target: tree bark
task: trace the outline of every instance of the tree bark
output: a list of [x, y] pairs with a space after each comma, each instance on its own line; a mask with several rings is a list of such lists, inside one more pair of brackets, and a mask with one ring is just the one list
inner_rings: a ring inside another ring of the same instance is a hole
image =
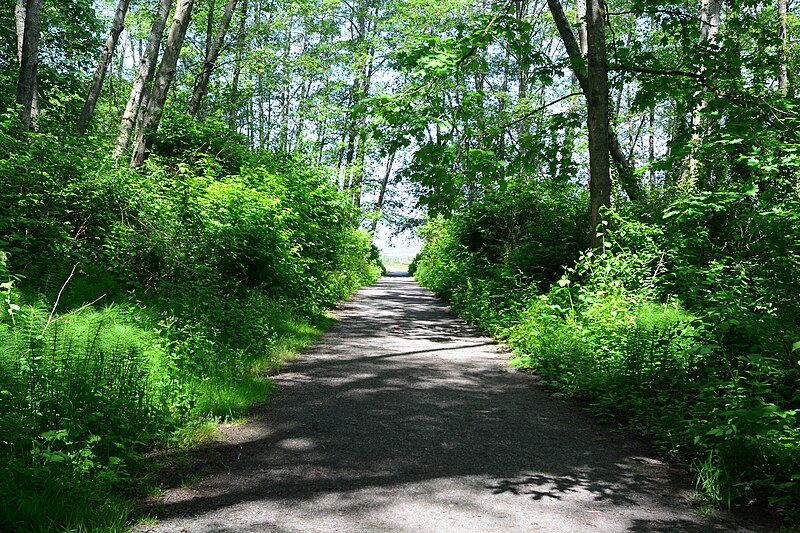
[[649, 170], [650, 186], [652, 190], [655, 190], [656, 184], [656, 179], [654, 163], [655, 163], [655, 106], [651, 105], [649, 112], [648, 144], [648, 154]]
[[380, 212], [384, 204], [386, 191], [387, 191], [389, 179], [390, 178], [396, 152], [392, 151], [388, 156], [384, 174], [381, 184], [377, 201], [375, 217], [373, 218], [371, 226], [371, 234], [375, 235], [380, 215]]
[[25, 24], [27, 5], [27, 0], [16, 0], [15, 7], [15, 25], [17, 41], [17, 54], [18, 64], [22, 65], [22, 50], [24, 39]]
[[[354, 79], [352, 88], [353, 94], [353, 105], [351, 115], [350, 128], [352, 129], [348, 143], [346, 166], [346, 187], [350, 192], [355, 207], [360, 207], [364, 169], [364, 161], [367, 147], [366, 118], [363, 112], [359, 108], [361, 103], [368, 95], [370, 90], [373, 71], [373, 63], [375, 56], [375, 48], [370, 43], [376, 29], [376, 22], [366, 20], [368, 11], [361, 2], [358, 7], [356, 26], [356, 41], [355, 45], [356, 53], [364, 52]], [[377, 21], [377, 7], [374, 20]]]
[[137, 117], [142, 106], [147, 106], [145, 97], [146, 87], [150, 82], [154, 74], [162, 38], [173, 0], [161, 0], [151, 30], [147, 46], [141, 56], [141, 62], [132, 86], [130, 95], [121, 121], [119, 133], [114, 148], [114, 155], [116, 160], [127, 149]]
[[125, 18], [130, 4], [130, 0], [119, 0], [110, 32], [104, 46], [102, 54], [95, 72], [90, 90], [82, 110], [76, 126], [76, 132], [80, 135], [84, 134], [89, 122], [93, 115], [95, 107], [101, 91], [106, 72], [114, 54], [118, 39], [124, 27]]
[[[21, 106], [19, 113], [19, 132], [25, 132], [31, 129], [32, 119], [35, 115], [35, 107], [37, 88], [38, 51], [40, 35], [40, 18], [42, 6], [42, 0], [28, 0], [25, 4], [25, 12], [22, 36], [22, 43], [19, 49], [19, 60], [20, 64], [18, 81], [16, 103]], [[18, 21], [21, 14], [18, 12], [16, 16]]]
[[591, 243], [594, 248], [599, 248], [602, 244], [601, 234], [603, 230], [601, 226], [603, 217], [602, 210], [611, 206], [611, 182], [609, 160], [609, 101], [608, 78], [606, 59], [604, 18], [602, 0], [589, 0], [587, 7], [587, 76], [586, 80], [587, 90], [586, 94], [588, 114], [589, 167], [590, 213], [590, 221]]
[[[22, 66], [22, 50], [24, 38], [25, 25], [27, 4], [27, 0], [17, 0], [15, 4], [15, 21], [17, 41], [17, 52], [18, 66]], [[38, 80], [34, 79], [33, 99], [31, 105], [31, 125], [35, 130], [36, 126], [36, 118], [39, 113]]]
[[230, 100], [231, 108], [229, 111], [229, 127], [232, 131], [237, 129], [237, 125], [236, 121], [239, 96], [238, 91], [242, 65], [244, 59], [245, 45], [245, 31], [248, 12], [248, 0], [243, 0], [241, 7], [241, 18], [238, 31], [237, 42], [237, 49], [231, 87], [231, 95]]
[[279, 115], [280, 129], [278, 143], [279, 141], [279, 149], [284, 152], [287, 151], [289, 131], [289, 123], [290, 87], [292, 83], [292, 72], [291, 63], [293, 18], [291, 17], [288, 25], [286, 25], [283, 42], [284, 46], [283, 55], [283, 67]]
[[779, 26], [778, 34], [780, 40], [780, 44], [778, 52], [779, 58], [779, 73], [778, 77], [780, 94], [785, 97], [788, 96], [788, 80], [787, 57], [787, 6], [788, 0], [778, 0]]
[[[704, 98], [697, 104], [692, 114], [691, 127], [692, 136], [690, 153], [684, 166], [685, 170], [682, 174], [679, 186], [684, 189], [689, 190], [696, 187], [698, 170], [697, 152], [704, 136], [701, 130], [703, 122], [702, 113], [708, 105], [708, 100]], [[715, 44], [721, 17], [721, 0], [702, 0], [701, 11], [701, 28], [699, 42], [701, 47]], [[705, 72], [706, 68], [701, 66], [699, 73]]]
[[578, 26], [578, 43], [581, 56], [586, 57], [588, 51], [587, 32], [587, 0], [576, 0], [576, 15]]
[[168, 91], [176, 72], [177, 63], [191, 17], [194, 0], [179, 0], [160, 64], [141, 127], [136, 136], [130, 167], [139, 168], [144, 162], [147, 150], [152, 143], [153, 137], [158, 127]]
[[196, 116], [207, 90], [211, 74], [216, 65], [216, 62], [222, 49], [225, 37], [229, 27], [231, 19], [238, 0], [228, 0], [223, 12], [223, 16], [216, 34], [208, 49], [202, 70], [195, 85], [192, 98], [189, 107], [188, 112], [192, 117]]
[[[584, 67], [585, 62], [581, 53], [580, 46], [574, 34], [558, 0], [546, 0], [573, 67], [574, 72], [584, 96], [588, 99], [588, 76]], [[608, 127], [608, 144], [611, 157], [615, 163], [621, 186], [631, 201], [637, 201], [641, 196], [641, 187], [633, 171], [633, 167], [626, 157], [616, 134], [611, 128], [611, 124], [606, 120]]]

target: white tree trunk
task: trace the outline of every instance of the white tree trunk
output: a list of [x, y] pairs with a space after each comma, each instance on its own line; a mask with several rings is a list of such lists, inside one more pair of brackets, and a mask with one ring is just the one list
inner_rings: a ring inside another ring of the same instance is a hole
[[125, 18], [130, 4], [130, 0], [119, 0], [110, 32], [104, 46], [102, 54], [95, 72], [90, 90], [76, 126], [76, 130], [79, 135], [85, 133], [87, 126], [93, 115], [95, 107], [101, 91], [106, 72], [114, 54], [118, 39], [124, 27]]
[[231, 19], [238, 0], [228, 0], [223, 12], [223, 16], [216, 34], [208, 49], [202, 70], [195, 85], [192, 98], [187, 112], [192, 116], [196, 116], [199, 110], [202, 100], [206, 94], [211, 74], [214, 69], [223, 45], [224, 39], [229, 27]]
[[141, 56], [141, 62], [133, 83], [130, 95], [121, 121], [119, 134], [115, 143], [114, 154], [116, 160], [127, 149], [134, 127], [135, 122], [141, 106], [146, 104], [144, 97], [146, 85], [151, 81], [155, 70], [161, 42], [166, 22], [173, 0], [161, 0], [157, 13], [154, 20], [147, 45]]
[[21, 44], [18, 48], [19, 70], [16, 102], [21, 106], [19, 114], [20, 130], [27, 131], [31, 129], [32, 120], [38, 112], [37, 83], [38, 53], [40, 34], [40, 18], [42, 6], [42, 0], [29, 0], [25, 1], [24, 20], [22, 20], [21, 7], [18, 3], [15, 9], [15, 16], [17, 27], [18, 43], [20, 42], [19, 29], [21, 22], [22, 32]]
[[778, 0], [779, 26], [779, 38], [781, 42], [779, 49], [779, 74], [778, 78], [779, 84], [779, 89], [783, 97], [788, 96], [788, 82], [787, 57], [787, 6], [788, 0]]
[[578, 42], [582, 56], [586, 57], [588, 49], [587, 36], [587, 0], [576, 0], [576, 15], [578, 26]]
[[232, 80], [229, 116], [229, 127], [232, 131], [237, 129], [237, 113], [239, 101], [239, 82], [245, 49], [245, 33], [248, 9], [248, 0], [243, 0], [241, 10], [241, 16], [237, 39], [238, 43]]
[[[702, 99], [697, 105], [692, 113], [691, 126], [691, 148], [679, 186], [687, 191], [696, 188], [698, 170], [698, 162], [697, 153], [705, 132], [701, 132], [703, 123], [702, 114], [708, 104], [707, 99]], [[721, 20], [721, 0], [702, 0], [701, 11], [701, 28], [699, 42], [701, 47], [715, 44]], [[700, 67], [699, 74], [705, 72], [705, 67]]]
[[130, 167], [139, 168], [144, 162], [148, 148], [158, 127], [168, 91], [176, 73], [178, 60], [188, 26], [191, 20], [191, 16], [194, 0], [180, 0], [176, 9], [161, 61], [148, 102], [140, 130], [136, 133]]

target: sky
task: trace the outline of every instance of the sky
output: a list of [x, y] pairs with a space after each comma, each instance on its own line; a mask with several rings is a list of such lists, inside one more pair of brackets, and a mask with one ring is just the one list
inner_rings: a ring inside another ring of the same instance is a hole
[[375, 244], [381, 251], [382, 256], [386, 257], [405, 258], [412, 258], [421, 250], [422, 242], [418, 237], [405, 234], [391, 238], [391, 229], [385, 225], [381, 224], [378, 228], [375, 240]]

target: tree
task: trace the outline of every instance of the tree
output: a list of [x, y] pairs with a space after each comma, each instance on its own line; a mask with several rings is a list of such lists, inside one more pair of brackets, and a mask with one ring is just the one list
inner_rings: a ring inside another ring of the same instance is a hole
[[391, 151], [387, 157], [387, 159], [383, 175], [375, 208], [375, 213], [372, 219], [370, 230], [371, 234], [375, 235], [381, 212], [383, 208], [389, 181], [391, 175], [396, 153], [395, 151]]
[[779, 59], [779, 75], [778, 73], [779, 88], [781, 95], [785, 97], [788, 96], [788, 79], [787, 56], [787, 6], [788, 0], [778, 0], [779, 29], [778, 36], [780, 42], [778, 51]]
[[606, 67], [606, 51], [603, 6], [601, 0], [588, 0], [587, 5], [586, 27], [587, 41], [587, 61], [586, 94], [588, 117], [588, 129], [590, 168], [589, 176], [590, 204], [590, 221], [591, 243], [594, 248], [600, 247], [602, 241], [598, 235], [602, 218], [602, 210], [611, 206], [611, 183], [609, 159], [609, 136], [608, 75]]
[[[698, 169], [697, 152], [703, 136], [701, 129], [703, 124], [703, 112], [708, 105], [708, 101], [704, 96], [694, 108], [691, 121], [691, 150], [686, 162], [685, 171], [682, 175], [680, 186], [685, 189], [693, 189], [696, 185]], [[716, 37], [719, 30], [721, 15], [721, 0], [702, 0], [700, 26], [700, 35], [699, 42], [701, 49], [707, 48], [716, 44]], [[705, 74], [706, 68], [702, 64], [697, 74]], [[695, 96], [700, 96], [697, 92]]]
[[128, 101], [121, 121], [119, 133], [114, 146], [114, 155], [116, 160], [127, 149], [140, 109], [147, 104], [145, 96], [147, 86], [152, 79], [158, 58], [161, 41], [166, 24], [166, 20], [172, 5], [172, 0], [160, 0], [159, 6], [154, 19], [146, 48], [142, 55], [139, 68], [135, 76]]
[[130, 0], [119, 0], [109, 35], [105, 43], [102, 54], [97, 66], [89, 92], [76, 126], [76, 130], [79, 135], [85, 133], [88, 124], [92, 117], [100, 93], [107, 69], [113, 57], [119, 36], [123, 29], [126, 15], [130, 4]]
[[548, 4], [572, 63], [587, 102], [589, 143], [590, 230], [592, 246], [597, 247], [600, 243], [598, 236], [598, 227], [601, 222], [601, 209], [610, 206], [611, 184], [609, 154], [612, 145], [609, 141], [610, 131], [608, 100], [608, 76], [606, 64], [605, 33], [602, 1], [598, 0], [588, 0], [586, 7], [586, 75], [581, 72], [582, 59], [579, 46], [565, 16], [558, 0], [548, 0]]
[[[582, 56], [580, 47], [558, 0], [547, 0], [548, 4], [559, 34], [563, 42], [577, 79], [584, 95], [588, 100], [590, 91], [588, 75], [583, 69], [585, 62]], [[610, 154], [615, 163], [620, 182], [625, 192], [632, 201], [638, 200], [641, 196], [641, 188], [634, 174], [630, 162], [622, 149], [618, 138], [611, 128], [610, 122], [606, 121], [608, 127], [607, 142]], [[607, 72], [603, 74], [594, 71], [598, 77], [604, 77], [606, 81], [606, 92], [607, 94]], [[588, 18], [593, 14], [587, 10], [587, 33], [589, 22]], [[598, 5], [599, 12], [602, 18], [602, 7]], [[606, 93], [606, 107], [608, 107], [607, 98]], [[605, 66], [601, 70], [606, 71]], [[603, 44], [605, 39], [603, 34]]]
[[224, 39], [238, 0], [228, 0], [224, 10], [221, 22], [215, 37], [208, 48], [201, 72], [198, 77], [189, 106], [188, 112], [191, 116], [195, 117], [199, 111], [202, 100], [206, 93], [211, 74], [214, 69], [223, 45]]
[[139, 168], [144, 162], [147, 150], [152, 142], [154, 134], [158, 127], [169, 88], [175, 76], [177, 63], [191, 17], [194, 0], [179, 0], [161, 62], [140, 128], [135, 139], [130, 167]]
[[245, 44], [245, 34], [248, 12], [248, 0], [243, 0], [241, 7], [241, 15], [237, 38], [237, 45], [234, 70], [232, 78], [230, 104], [228, 111], [229, 121], [229, 128], [235, 130], [237, 126], [236, 120], [239, 101], [239, 81], [244, 60]]
[[20, 21], [22, 11], [21, 0], [19, 0], [16, 14], [18, 42], [22, 41], [19, 50], [19, 74], [17, 86], [17, 104], [21, 106], [19, 113], [19, 125], [20, 131], [30, 131], [32, 118], [35, 114], [34, 102], [36, 103], [38, 55], [40, 32], [40, 21], [42, 6], [42, 0], [29, 0], [25, 1], [24, 22]]

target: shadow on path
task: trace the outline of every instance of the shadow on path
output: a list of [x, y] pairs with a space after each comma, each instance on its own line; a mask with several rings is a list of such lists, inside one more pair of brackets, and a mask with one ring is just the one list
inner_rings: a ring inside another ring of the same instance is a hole
[[688, 489], [676, 483], [676, 472], [650, 456], [648, 450], [628, 436], [599, 426], [581, 409], [565, 405], [540, 390], [530, 376], [510, 370], [492, 342], [449, 313], [446, 305], [407, 277], [385, 277], [342, 306], [337, 323], [313, 349], [276, 378], [279, 392], [274, 399], [254, 411], [251, 422], [231, 432], [228, 441], [204, 450], [196, 459], [195, 468], [207, 476], [188, 490], [176, 480], [158, 503], [160, 524], [139, 529], [146, 531], [353, 531], [747, 531], [729, 522], [702, 520], [690, 512]]

